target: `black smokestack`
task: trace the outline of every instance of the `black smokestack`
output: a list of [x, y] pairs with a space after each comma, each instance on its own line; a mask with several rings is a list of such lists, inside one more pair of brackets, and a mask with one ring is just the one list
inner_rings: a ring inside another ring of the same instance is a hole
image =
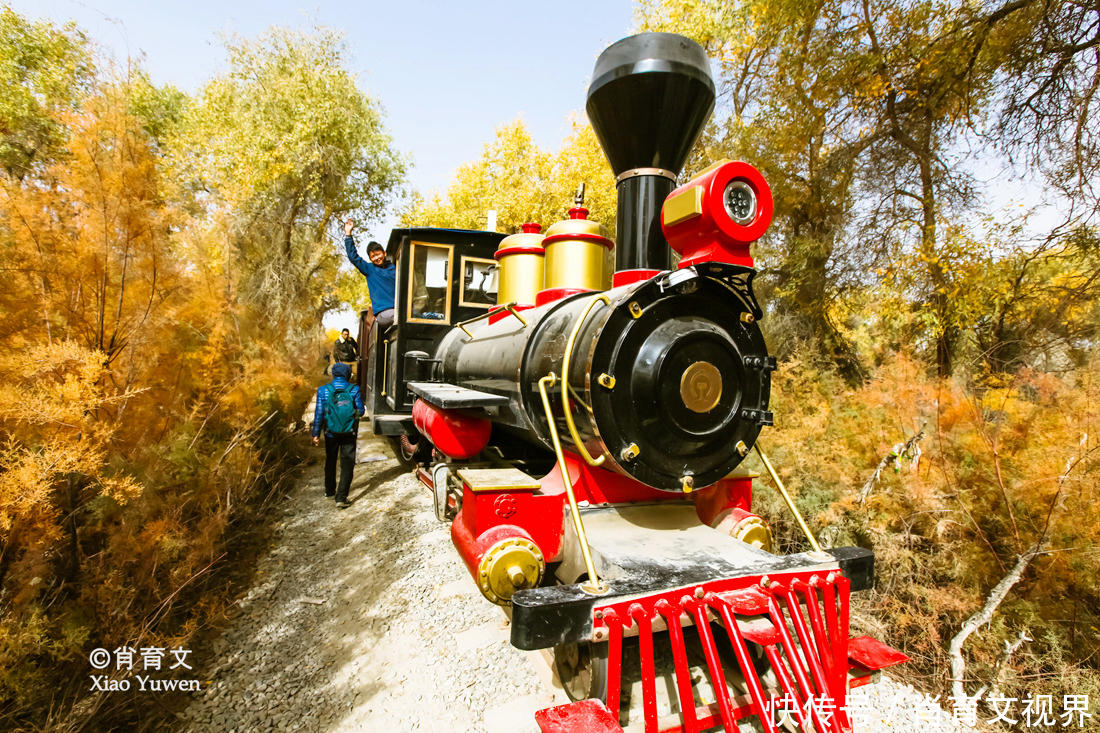
[[617, 179], [618, 205], [616, 244], [616, 269], [669, 269], [671, 254], [660, 228], [659, 211], [714, 108], [715, 90], [708, 59], [703, 48], [690, 39], [672, 33], [646, 33], [622, 39], [606, 49], [597, 60], [587, 98], [587, 114]]

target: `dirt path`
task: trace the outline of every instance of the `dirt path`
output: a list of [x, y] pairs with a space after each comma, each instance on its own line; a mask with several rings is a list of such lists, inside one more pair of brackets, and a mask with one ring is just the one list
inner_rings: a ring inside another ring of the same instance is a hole
[[[528, 656], [508, 645], [507, 621], [499, 609], [484, 601], [451, 545], [448, 530], [433, 517], [427, 490], [392, 459], [358, 464], [350, 494], [352, 507], [339, 511], [323, 494], [323, 452], [308, 470], [285, 502], [285, 515], [277, 530], [273, 551], [258, 563], [257, 582], [240, 604], [241, 614], [216, 645], [212, 683], [185, 712], [189, 731], [412, 731], [485, 731], [489, 733], [536, 731], [532, 711], [557, 702], [535, 671]], [[381, 440], [360, 440], [360, 457], [388, 451]]]

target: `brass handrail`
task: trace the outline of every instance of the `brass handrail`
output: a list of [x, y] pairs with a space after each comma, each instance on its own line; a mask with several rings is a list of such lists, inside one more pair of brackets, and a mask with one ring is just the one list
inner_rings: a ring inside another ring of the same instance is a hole
[[586, 320], [593, 307], [599, 302], [610, 305], [610, 300], [606, 294], [598, 294], [591, 299], [574, 326], [565, 348], [562, 367], [562, 381], [563, 385], [562, 394], [563, 407], [568, 430], [580, 455], [590, 466], [600, 466], [604, 461], [605, 455], [601, 454], [598, 458], [593, 458], [583, 444], [571, 415], [568, 393], [568, 376], [573, 347], [582, 325]]
[[472, 339], [473, 335], [466, 327], [466, 326], [497, 314], [506, 311], [518, 319], [526, 329], [528, 322], [516, 309], [517, 302], [513, 301], [506, 304], [495, 306], [484, 313], [471, 319], [456, 324], [457, 327], [461, 329]]
[[794, 515], [800, 527], [814, 550], [808, 554], [815, 555], [821, 559], [833, 559], [832, 555], [824, 552], [810, 530], [771, 463], [757, 442], [754, 446], [767, 471], [776, 485], [788, 507]]
[[382, 377], [382, 383], [381, 396], [384, 397], [386, 396], [387, 377], [388, 351], [389, 340], [383, 340], [383, 356], [381, 366], [383, 372]]
[[608, 591], [609, 587], [600, 581], [596, 572], [585, 532], [560, 442], [545, 385], [555, 386], [557, 376], [551, 373], [539, 380], [538, 385], [542, 401], [547, 418], [552, 442], [561, 472], [570, 507], [571, 514], [582, 552], [589, 580], [580, 586], [583, 592], [593, 595], [602, 595]]

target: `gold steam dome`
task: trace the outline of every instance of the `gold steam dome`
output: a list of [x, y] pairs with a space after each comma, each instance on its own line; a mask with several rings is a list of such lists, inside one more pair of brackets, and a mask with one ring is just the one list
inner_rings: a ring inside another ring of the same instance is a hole
[[522, 225], [522, 233], [513, 234], [503, 239], [494, 255], [499, 264], [500, 272], [500, 280], [497, 298], [498, 305], [514, 302], [518, 304], [533, 305], [537, 294], [543, 288], [545, 252], [543, 246], [544, 236], [539, 233], [541, 228], [540, 224], [528, 222]]
[[607, 268], [608, 252], [615, 247], [607, 228], [600, 223], [587, 219], [588, 209], [583, 207], [584, 187], [582, 183], [575, 199], [575, 205], [569, 212], [570, 218], [556, 223], [549, 227], [542, 244], [545, 249], [545, 266], [544, 289], [573, 289], [602, 290], [607, 289], [611, 274]]

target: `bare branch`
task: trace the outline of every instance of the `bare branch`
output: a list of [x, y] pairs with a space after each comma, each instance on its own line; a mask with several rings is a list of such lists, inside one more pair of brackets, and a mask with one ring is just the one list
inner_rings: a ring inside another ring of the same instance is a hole
[[964, 682], [966, 663], [962, 655], [963, 646], [972, 634], [981, 626], [991, 621], [996, 611], [1014, 585], [1019, 582], [1031, 561], [1039, 552], [1039, 547], [1035, 548], [1019, 556], [1014, 567], [990, 592], [982, 609], [971, 617], [963, 624], [959, 633], [952, 638], [949, 647], [949, 656], [951, 663], [951, 671], [952, 693], [955, 698], [961, 700], [966, 696]]

